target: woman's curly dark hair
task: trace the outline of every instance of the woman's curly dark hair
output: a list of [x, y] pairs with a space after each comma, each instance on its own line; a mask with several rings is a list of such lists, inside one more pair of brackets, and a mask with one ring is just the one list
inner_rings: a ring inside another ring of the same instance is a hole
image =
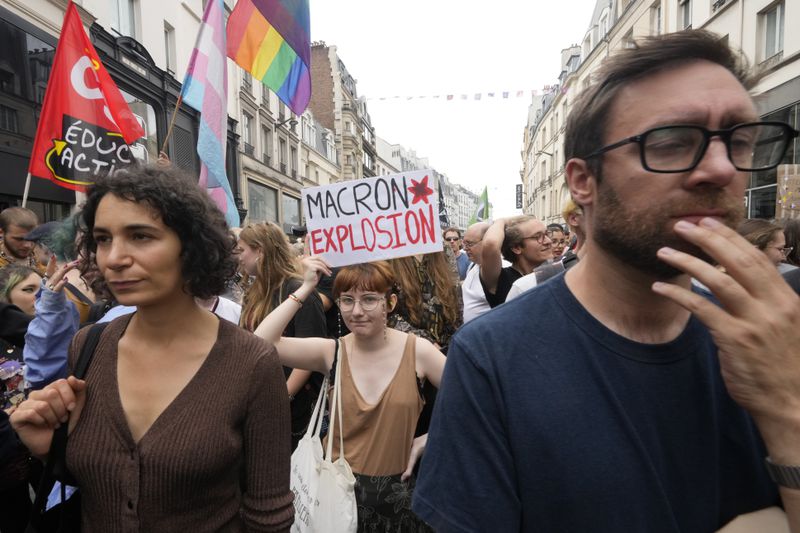
[[93, 233], [97, 208], [103, 197], [110, 193], [120, 198], [148, 206], [160, 215], [165, 225], [176, 232], [182, 246], [180, 255], [185, 288], [189, 294], [204, 299], [219, 295], [224, 291], [228, 280], [236, 273], [237, 263], [232, 253], [235, 244], [230, 235], [225, 217], [209, 197], [188, 174], [174, 166], [147, 165], [131, 167], [97, 179], [95, 183], [87, 192], [87, 200], [82, 211], [82, 225], [85, 230], [78, 244], [80, 255], [88, 260], [82, 263], [80, 272], [85, 273], [96, 269], [95, 258], [96, 244]]

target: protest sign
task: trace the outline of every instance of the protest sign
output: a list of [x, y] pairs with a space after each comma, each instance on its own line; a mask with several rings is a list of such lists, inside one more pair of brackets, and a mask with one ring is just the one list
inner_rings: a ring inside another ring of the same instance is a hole
[[340, 266], [439, 251], [443, 250], [439, 226], [438, 196], [433, 189], [434, 182], [428, 169], [393, 175], [375, 177], [304, 189], [302, 199], [305, 212], [310, 254], [323, 256], [331, 266]]

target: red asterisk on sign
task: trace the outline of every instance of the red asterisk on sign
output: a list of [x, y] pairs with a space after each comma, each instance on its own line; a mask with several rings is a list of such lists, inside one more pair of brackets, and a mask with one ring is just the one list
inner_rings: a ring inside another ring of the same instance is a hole
[[428, 196], [433, 193], [432, 189], [428, 187], [428, 176], [426, 176], [419, 182], [411, 178], [412, 186], [407, 189], [413, 194], [412, 205], [415, 204], [419, 201], [423, 201], [428, 205]]

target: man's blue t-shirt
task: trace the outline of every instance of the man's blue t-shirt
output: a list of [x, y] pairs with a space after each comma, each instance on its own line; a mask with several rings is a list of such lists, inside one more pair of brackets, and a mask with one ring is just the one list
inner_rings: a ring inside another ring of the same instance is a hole
[[467, 254], [462, 251], [456, 258], [456, 262], [459, 274], [459, 279], [464, 280], [469, 267], [471, 263]]
[[713, 532], [738, 515], [777, 504], [779, 496], [764, 467], [765, 449], [750, 416], [729, 397], [720, 374], [716, 348], [707, 329], [694, 316], [674, 342], [655, 345], [637, 343], [616, 334], [592, 317], [572, 295], [562, 275], [465, 325], [452, 341], [414, 496], [413, 510], [438, 531], [635, 532]]

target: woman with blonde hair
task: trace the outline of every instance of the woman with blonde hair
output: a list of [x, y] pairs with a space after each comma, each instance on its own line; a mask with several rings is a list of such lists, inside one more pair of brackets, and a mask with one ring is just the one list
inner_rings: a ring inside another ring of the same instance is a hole
[[[287, 237], [275, 223], [268, 222], [248, 225], [240, 232], [237, 249], [239, 262], [242, 269], [252, 280], [244, 295], [240, 326], [252, 332], [264, 318], [302, 285], [297, 257]], [[292, 450], [296, 447], [305, 432], [323, 380], [322, 376], [309, 371], [284, 367], [292, 416]], [[314, 292], [303, 307], [293, 318], [282, 333], [286, 337], [324, 337], [327, 331], [323, 307], [318, 294]]]

